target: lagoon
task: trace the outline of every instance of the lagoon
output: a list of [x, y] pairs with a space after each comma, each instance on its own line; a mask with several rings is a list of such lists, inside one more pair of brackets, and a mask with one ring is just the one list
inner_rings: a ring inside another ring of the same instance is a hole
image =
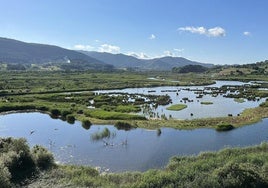
[[[247, 146], [259, 144], [264, 141], [268, 141], [268, 119], [263, 119], [263, 121], [256, 123], [250, 126], [246, 126], [226, 132], [218, 132], [213, 129], [206, 128], [190, 130], [177, 130], [170, 128], [161, 128], [161, 135], [159, 136], [156, 130], [148, 130], [139, 128], [128, 131], [118, 130], [112, 125], [92, 125], [88, 130], [83, 128], [80, 122], [76, 121], [73, 125], [58, 119], [52, 119], [49, 115], [36, 112], [31, 113], [19, 113], [3, 115], [0, 116], [0, 137], [22, 137], [26, 138], [31, 146], [38, 144], [43, 145], [53, 152], [56, 159], [59, 163], [66, 164], [70, 164], [87, 165], [96, 167], [100, 167], [102, 171], [116, 172], [129, 171], [144, 171], [153, 168], [163, 168], [171, 157], [177, 155], [195, 155], [203, 151], [216, 151], [226, 147]], [[106, 145], [101, 141], [92, 140], [90, 136], [104, 129], [106, 126], [115, 136], [104, 141], [110, 144]], [[127, 145], [123, 143], [127, 140]]]

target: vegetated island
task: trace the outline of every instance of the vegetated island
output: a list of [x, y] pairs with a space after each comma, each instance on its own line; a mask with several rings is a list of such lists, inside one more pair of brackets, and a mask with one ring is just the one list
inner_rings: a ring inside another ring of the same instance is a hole
[[176, 105], [172, 105], [168, 107], [167, 106], [167, 110], [175, 111], [179, 111], [184, 109], [187, 108], [187, 105], [183, 104], [174, 104]]
[[207, 101], [204, 101], [200, 102], [201, 104], [206, 105], [212, 105], [213, 103], [214, 102]]

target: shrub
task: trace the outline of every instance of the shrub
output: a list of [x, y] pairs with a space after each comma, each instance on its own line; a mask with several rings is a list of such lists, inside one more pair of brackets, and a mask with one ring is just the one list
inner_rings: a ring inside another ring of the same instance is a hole
[[57, 109], [51, 109], [50, 111], [52, 116], [57, 117], [61, 115], [61, 112]]
[[216, 130], [219, 131], [228, 131], [234, 129], [234, 126], [230, 124], [219, 124], [221, 125], [217, 125]]
[[[5, 167], [3, 163], [0, 162], [0, 184], [2, 188], [7, 188], [11, 187], [11, 175], [7, 167]], [[1, 157], [0, 160], [2, 161]]]
[[61, 116], [64, 118], [68, 117], [66, 116], [72, 113], [71, 112], [67, 110], [63, 110], [62, 112], [61, 110]]
[[117, 121], [114, 126], [119, 130], [132, 130], [130, 129], [134, 128], [130, 123], [121, 121]]
[[92, 124], [89, 120], [82, 120], [82, 127], [86, 129], [86, 130], [90, 129], [90, 128]]
[[75, 117], [73, 115], [69, 114], [69, 116], [68, 114], [66, 118], [68, 123], [73, 124], [75, 121]]
[[30, 150], [25, 139], [1, 138], [3, 139], [0, 139], [0, 145], [1, 161], [3, 165], [7, 168], [11, 175], [11, 181], [15, 182], [19, 182], [27, 177], [33, 175], [31, 174], [35, 171], [35, 167], [34, 162], [30, 153]]
[[43, 170], [43, 169], [47, 169], [53, 166], [54, 164], [54, 159], [52, 153], [51, 153], [46, 149], [43, 147], [39, 145], [37, 145], [32, 148], [31, 153], [33, 157], [35, 163], [37, 167]]

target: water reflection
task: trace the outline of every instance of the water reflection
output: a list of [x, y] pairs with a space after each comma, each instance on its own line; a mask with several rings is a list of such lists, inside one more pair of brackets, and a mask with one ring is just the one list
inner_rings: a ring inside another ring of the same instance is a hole
[[[54, 153], [56, 160], [62, 163], [97, 166], [117, 172], [119, 171], [134, 170], [144, 171], [150, 168], [160, 168], [165, 166], [170, 158], [175, 155], [190, 155], [197, 154], [202, 151], [213, 151], [218, 150], [227, 146], [246, 146], [258, 144], [268, 140], [268, 118], [262, 121], [253, 125], [240, 128], [227, 132], [218, 132], [212, 129], [180, 130], [176, 130], [169, 128], [161, 128], [161, 133], [158, 137], [158, 130], [149, 130], [137, 128], [129, 131], [119, 130], [112, 125], [99, 126], [93, 125], [87, 130], [77, 121], [72, 125], [60, 120], [51, 119], [48, 115], [37, 113], [20, 113], [0, 116], [0, 137], [6, 137], [10, 136], [17, 137], [25, 137], [31, 146], [36, 144], [40, 144], [48, 148]], [[110, 138], [105, 138], [98, 141], [91, 139], [91, 135], [102, 132], [106, 127], [110, 133]], [[111, 136], [113, 132], [116, 136]], [[34, 131], [31, 135], [31, 131]]]

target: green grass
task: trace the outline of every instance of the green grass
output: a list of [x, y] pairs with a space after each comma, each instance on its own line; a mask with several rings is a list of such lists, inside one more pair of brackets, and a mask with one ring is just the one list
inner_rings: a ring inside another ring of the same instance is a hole
[[179, 111], [184, 109], [187, 108], [187, 105], [183, 104], [176, 104], [174, 105], [169, 106], [171, 107], [167, 107], [167, 110], [175, 111]]
[[107, 111], [99, 109], [95, 109], [97, 110], [89, 110], [85, 112], [86, 116], [88, 116], [94, 118], [106, 120], [145, 120], [146, 118], [142, 116], [133, 114], [121, 113], [122, 112]]
[[214, 102], [206, 101], [202, 101], [201, 104], [206, 105], [212, 105], [213, 103]]

